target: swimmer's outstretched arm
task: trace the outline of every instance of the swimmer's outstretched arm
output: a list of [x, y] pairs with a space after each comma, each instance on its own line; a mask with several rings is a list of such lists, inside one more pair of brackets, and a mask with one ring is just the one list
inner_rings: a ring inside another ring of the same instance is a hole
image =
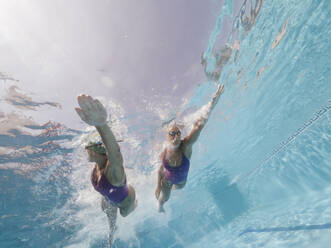
[[214, 94], [211, 100], [208, 104], [208, 107], [206, 115], [200, 117], [195, 123], [193, 128], [190, 133], [184, 140], [185, 144], [191, 146], [196, 142], [199, 136], [209, 117], [211, 112], [218, 102], [221, 94], [224, 92], [224, 85], [218, 85], [218, 89], [217, 90]]
[[91, 126], [95, 126], [100, 135], [105, 146], [107, 152], [108, 160], [111, 161], [112, 176], [119, 178], [123, 178], [124, 182], [125, 178], [123, 163], [123, 158], [118, 144], [113, 133], [107, 124], [107, 112], [104, 106], [100, 102], [98, 99], [94, 99], [90, 96], [86, 95], [81, 95], [77, 97], [80, 108], [74, 108], [82, 120]]

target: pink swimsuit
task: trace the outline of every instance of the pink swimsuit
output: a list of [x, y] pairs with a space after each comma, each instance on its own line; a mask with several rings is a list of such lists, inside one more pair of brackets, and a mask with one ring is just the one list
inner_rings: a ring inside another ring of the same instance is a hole
[[125, 184], [121, 186], [115, 186], [111, 184], [105, 176], [103, 172], [98, 183], [94, 183], [93, 176], [95, 172], [96, 168], [94, 168], [91, 175], [91, 182], [95, 190], [117, 205], [120, 203], [128, 196], [129, 192], [127, 185], [125, 180]]
[[165, 155], [164, 154], [163, 161], [163, 166], [165, 169], [165, 176], [167, 180], [174, 184], [178, 184], [185, 181], [187, 178], [188, 173], [190, 165], [190, 161], [186, 158], [184, 154], [182, 154], [182, 162], [180, 166], [174, 167], [169, 165], [166, 161]]

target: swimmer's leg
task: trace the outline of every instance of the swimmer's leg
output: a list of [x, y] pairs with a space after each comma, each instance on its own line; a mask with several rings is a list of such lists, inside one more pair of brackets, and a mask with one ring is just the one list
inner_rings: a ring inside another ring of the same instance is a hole
[[180, 189], [184, 188], [184, 187], [186, 184], [186, 179], [185, 181], [178, 184], [176, 184], [172, 187], [177, 190]]
[[158, 198], [159, 203], [159, 207], [158, 211], [161, 212], [165, 212], [164, 208], [163, 206], [166, 201], [170, 198], [171, 189], [173, 184], [164, 178], [162, 178], [161, 187], [161, 193], [159, 199]]
[[113, 242], [114, 236], [114, 234], [117, 228], [116, 224], [117, 214], [117, 206], [107, 200], [103, 197], [102, 196], [101, 205], [102, 211], [106, 213], [110, 230], [108, 238], [109, 246], [110, 247], [111, 247]]
[[135, 192], [134, 188], [130, 185], [128, 185], [129, 193], [128, 198], [127, 196], [125, 200], [118, 205], [119, 207], [120, 212], [121, 216], [125, 217], [131, 213], [137, 206], [137, 201]]

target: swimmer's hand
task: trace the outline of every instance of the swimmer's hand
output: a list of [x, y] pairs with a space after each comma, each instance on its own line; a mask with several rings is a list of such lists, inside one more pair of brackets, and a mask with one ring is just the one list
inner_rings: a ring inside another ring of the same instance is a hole
[[81, 108], [75, 108], [75, 109], [77, 113], [84, 122], [92, 126], [101, 126], [106, 124], [107, 118], [107, 112], [105, 108], [100, 102], [99, 100], [95, 99], [88, 95], [84, 95], [77, 96], [78, 103], [80, 107]]

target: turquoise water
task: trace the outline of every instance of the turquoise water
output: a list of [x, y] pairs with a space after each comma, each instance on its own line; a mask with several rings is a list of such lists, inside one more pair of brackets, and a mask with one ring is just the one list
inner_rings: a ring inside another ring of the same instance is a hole
[[[298, 1], [258, 1], [248, 2], [237, 12], [233, 10], [233, 3], [226, 0], [205, 49], [203, 65], [207, 79], [196, 88], [192, 97], [180, 109], [178, 118], [186, 124], [186, 133], [200, 108], [205, 105], [216, 88], [214, 81], [225, 84], [225, 92], [214, 111], [194, 148], [188, 182], [184, 190], [175, 192], [166, 207], [166, 215], [157, 213], [153, 194], [155, 183], [157, 160], [164, 134], [160, 124], [148, 119], [147, 123], [139, 123], [131, 116], [122, 117], [120, 105], [115, 111], [111, 104], [106, 105], [112, 111], [113, 127], [118, 136], [123, 137], [127, 141], [121, 144], [128, 173], [128, 180], [136, 188], [139, 206], [129, 218], [119, 218], [114, 247], [311, 247], [326, 247], [331, 241], [331, 131], [330, 122], [331, 90], [330, 45], [331, 7], [328, 1]], [[90, 129], [78, 131], [53, 123], [42, 125], [27, 123], [23, 130], [11, 129], [5, 134], [0, 134], [0, 193], [0, 247], [105, 247], [107, 243], [108, 222], [99, 205], [99, 197], [93, 190], [88, 181], [91, 168], [86, 166], [86, 155], [82, 147], [85, 139], [93, 135]], [[220, 37], [229, 27], [227, 47]], [[233, 21], [233, 26], [223, 26], [227, 18]], [[15, 152], [3, 152], [6, 148], [14, 148]], [[149, 135], [141, 134], [149, 129]], [[251, 8], [256, 11], [252, 16]]]

